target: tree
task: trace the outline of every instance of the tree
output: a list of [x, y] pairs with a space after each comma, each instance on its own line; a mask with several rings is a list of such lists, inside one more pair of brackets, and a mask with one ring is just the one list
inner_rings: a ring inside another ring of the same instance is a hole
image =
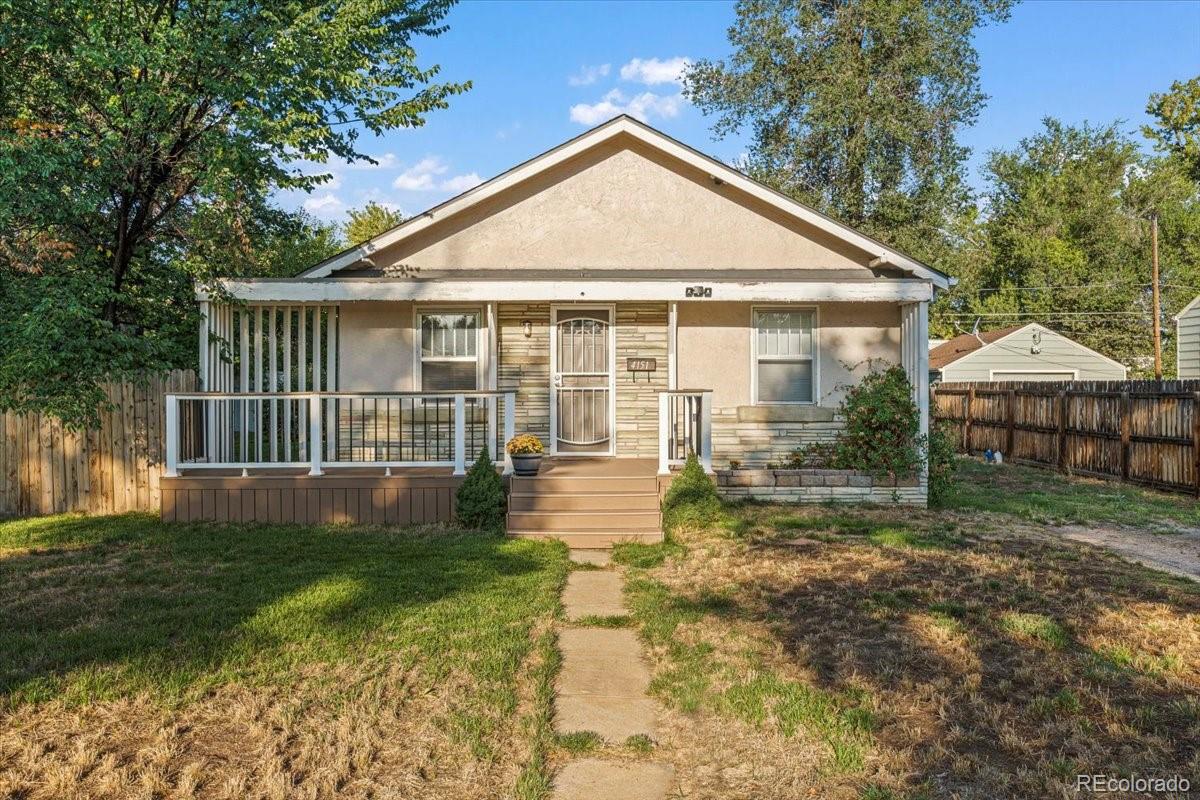
[[358, 244], [366, 241], [404, 222], [404, 217], [397, 211], [372, 201], [368, 203], [361, 209], [349, 209], [348, 214], [349, 219], [344, 227], [347, 240], [352, 244]]
[[958, 130], [974, 121], [985, 99], [979, 87], [973, 32], [990, 19], [1005, 20], [1013, 0], [858, 0], [849, 3], [820, 0], [740, 0], [729, 36], [734, 52], [729, 61], [698, 61], [685, 74], [685, 93], [706, 114], [716, 114], [715, 132], [723, 136], [749, 125], [752, 135], [747, 164], [750, 174], [783, 192], [931, 262], [937, 262], [949, 246], [943, 227], [948, 217], [961, 212], [967, 198], [962, 168], [968, 151], [955, 140]]
[[[1196, 251], [1200, 236], [1195, 184], [1167, 159], [1148, 159], [1118, 124], [1069, 126], [1047, 118], [1042, 131], [1021, 141], [1015, 149], [991, 152], [984, 171], [989, 185], [983, 199], [989, 215], [979, 224], [975, 257], [960, 260], [959, 285], [935, 304], [930, 328], [944, 336], [959, 333], [980, 318], [985, 329], [1037, 320], [1143, 373], [1149, 366], [1151, 325], [1148, 215], [1157, 209], [1163, 221], [1163, 283], [1178, 287], [1197, 286]], [[1194, 296], [1194, 289], [1170, 290], [1167, 306], [1182, 307], [1175, 294]]]
[[1200, 77], [1194, 77], [1184, 82], [1174, 81], [1168, 92], [1152, 94], [1147, 105], [1146, 113], [1156, 118], [1157, 124], [1142, 126], [1142, 133], [1153, 141], [1157, 149], [1179, 160], [1190, 177], [1200, 183]]
[[0, 334], [0, 409], [48, 411], [75, 422], [87, 418], [102, 399], [96, 384], [104, 376], [125, 370], [189, 365], [195, 348], [181, 337], [180, 326], [192, 315], [191, 289], [219, 274], [245, 275], [282, 268], [255, 248], [265, 243], [282, 260], [298, 223], [272, 207], [267, 199], [275, 188], [312, 189], [329, 176], [305, 173], [295, 162], [366, 159], [357, 146], [360, 128], [373, 133], [417, 124], [470, 84], [434, 83], [438, 69], [418, 67], [412, 40], [439, 34], [451, 0], [266, 0], [251, 6], [226, 0], [0, 0], [0, 119], [8, 121], [0, 136]]

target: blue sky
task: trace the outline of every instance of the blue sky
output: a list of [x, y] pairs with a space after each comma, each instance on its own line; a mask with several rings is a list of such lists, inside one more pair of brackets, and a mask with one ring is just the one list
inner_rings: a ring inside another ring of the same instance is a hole
[[[569, 138], [623, 109], [714, 157], [731, 162], [746, 148], [741, 138], [714, 139], [710, 120], [683, 99], [673, 78], [682, 59], [721, 58], [730, 52], [726, 32], [733, 19], [732, 2], [492, 2], [469, 0], [453, 8], [447, 21], [451, 29], [439, 38], [417, 43], [421, 64], [441, 64], [444, 80], [473, 80], [473, 90], [452, 100], [450, 109], [430, 115], [425, 127], [362, 138], [361, 149], [380, 160], [380, 165], [332, 166], [333, 180], [309, 194], [288, 192], [278, 198], [288, 208], [304, 207], [323, 220], [344, 221], [345, 210], [375, 199], [409, 214], [417, 213]], [[1144, 109], [1149, 93], [1166, 89], [1173, 80], [1200, 74], [1200, 2], [1139, 1], [1035, 0], [1017, 6], [1008, 22], [983, 28], [976, 36], [982, 86], [990, 98], [976, 125], [962, 134], [971, 151], [971, 183], [980, 186], [979, 165], [989, 149], [1010, 147], [1039, 128], [1041, 118], [1050, 114], [1069, 122], [1125, 120], [1131, 130], [1145, 121]]]

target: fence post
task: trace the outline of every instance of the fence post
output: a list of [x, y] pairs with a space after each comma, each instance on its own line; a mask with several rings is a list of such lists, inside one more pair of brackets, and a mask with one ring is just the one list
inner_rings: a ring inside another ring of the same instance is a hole
[[963, 430], [963, 452], [968, 455], [971, 453], [971, 432], [973, 408], [975, 397], [975, 387], [968, 388]]
[[1193, 392], [1192, 419], [1192, 448], [1194, 479], [1194, 493], [1200, 497], [1200, 391]]
[[178, 429], [178, 404], [177, 397], [173, 394], [165, 394], [165, 467], [163, 473], [163, 477], [177, 477], [178, 453], [179, 440]]
[[1066, 457], [1066, 429], [1067, 407], [1067, 392], [1061, 389], [1058, 393], [1058, 417], [1057, 421], [1058, 433], [1058, 467], [1060, 471], [1065, 471]]
[[507, 444], [515, 435], [515, 410], [516, 392], [506, 392], [504, 396], [505, 401], [503, 429], [504, 427], [504, 435], [503, 458], [504, 464], [503, 471], [505, 475], [513, 473], [512, 457], [507, 450]]
[[669, 407], [671, 394], [662, 391], [659, 395], [659, 463], [658, 474], [663, 475], [669, 474], [669, 454], [668, 449], [669, 429]]
[[323, 419], [321, 411], [321, 398], [319, 394], [313, 393], [308, 396], [309, 410], [309, 450], [311, 461], [309, 475], [318, 476], [322, 474], [322, 433]]
[[1005, 455], [1009, 461], [1014, 457], [1015, 439], [1016, 392], [1016, 389], [1009, 389], [1007, 395], [1007, 437]]
[[465, 408], [465, 396], [459, 392], [454, 398], [454, 404], [455, 414], [453, 423], [454, 427], [454, 475], [465, 475], [466, 471]]
[[1131, 419], [1131, 401], [1130, 394], [1127, 390], [1122, 392], [1120, 402], [1120, 425], [1121, 457], [1120, 472], [1122, 481], [1128, 481], [1130, 465]]

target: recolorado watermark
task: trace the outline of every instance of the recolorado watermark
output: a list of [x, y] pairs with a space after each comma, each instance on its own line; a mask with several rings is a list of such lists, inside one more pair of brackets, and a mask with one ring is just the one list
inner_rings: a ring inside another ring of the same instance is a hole
[[1123, 792], [1174, 792], [1185, 793], [1190, 791], [1191, 785], [1189, 778], [1178, 775], [1163, 777], [1123, 776], [1096, 774], [1076, 775], [1075, 788], [1076, 792], [1089, 791], [1097, 794]]

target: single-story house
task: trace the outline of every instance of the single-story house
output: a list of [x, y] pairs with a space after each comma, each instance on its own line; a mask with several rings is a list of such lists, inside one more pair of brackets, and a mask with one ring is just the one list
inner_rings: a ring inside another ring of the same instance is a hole
[[1128, 368], [1118, 362], [1040, 324], [1030, 323], [975, 333], [965, 333], [944, 342], [931, 350], [928, 356], [931, 382], [986, 381], [1059, 381], [1088, 380], [1125, 380]]
[[1177, 368], [1176, 377], [1180, 379], [1200, 379], [1200, 296], [1197, 296], [1180, 311], [1174, 318], [1176, 326], [1176, 346]]
[[[166, 517], [419, 520], [445, 517], [458, 480], [484, 444], [507, 471], [503, 445], [514, 433], [534, 433], [546, 443], [547, 461], [537, 479], [513, 478], [509, 531], [598, 530], [611, 525], [657, 531], [657, 490], [692, 450], [710, 470], [732, 462], [763, 466], [808, 443], [832, 439], [841, 424], [835, 412], [847, 389], [875, 363], [901, 364], [911, 378], [923, 430], [928, 428], [928, 304], [951, 278], [627, 116], [609, 121], [290, 279], [225, 280], [198, 296], [203, 318], [200, 340], [202, 394], [177, 396], [168, 411], [181, 431], [169, 452]], [[837, 476], [822, 476], [790, 493], [824, 501], [832, 495], [924, 503], [924, 481], [878, 489]], [[584, 491], [612, 499], [601, 508], [574, 497], [544, 498], [552, 487]]]

